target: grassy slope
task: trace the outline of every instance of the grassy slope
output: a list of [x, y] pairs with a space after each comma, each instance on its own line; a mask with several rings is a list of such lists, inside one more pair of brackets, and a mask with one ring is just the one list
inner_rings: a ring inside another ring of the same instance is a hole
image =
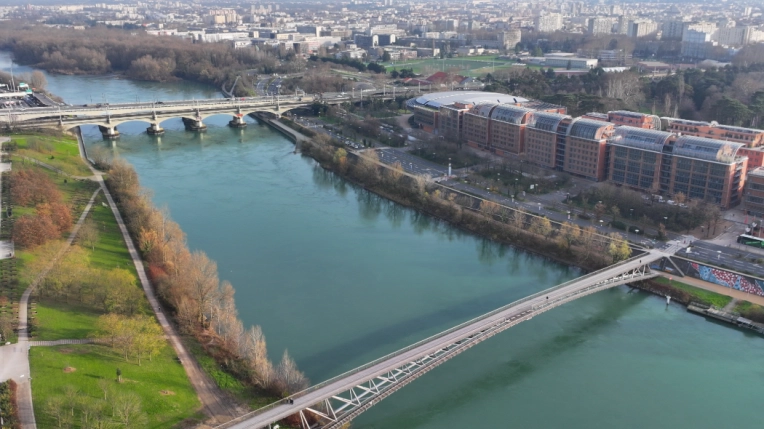
[[[55, 427], [54, 420], [44, 412], [47, 399], [52, 396], [64, 394], [64, 386], [71, 385], [79, 389], [79, 396], [95, 400], [104, 398], [97, 384], [100, 379], [115, 380], [116, 369], [121, 368], [124, 379], [123, 383], [112, 383], [117, 393], [131, 391], [141, 396], [143, 412], [149, 415], [149, 428], [165, 428], [170, 427], [193, 415], [200, 405], [195, 393], [188, 381], [183, 367], [175, 358], [174, 351], [169, 346], [151, 362], [143, 362], [141, 367], [134, 362], [128, 362], [105, 346], [93, 345], [71, 345], [56, 347], [37, 347], [31, 349], [30, 354], [33, 382], [34, 406], [38, 427], [43, 428]], [[73, 373], [64, 373], [63, 368], [69, 366], [77, 369]], [[161, 390], [170, 390], [174, 395], [160, 395]], [[75, 422], [79, 423], [79, 419], [75, 417]], [[78, 423], [72, 427], [81, 427]]]
[[678, 281], [671, 281], [664, 277], [657, 277], [653, 280], [658, 283], [668, 285], [685, 291], [689, 293], [694, 297], [698, 298], [718, 308], [722, 308], [728, 304], [732, 299], [731, 297], [719, 294], [711, 291], [707, 291]]
[[[32, 135], [22, 134], [13, 136], [12, 140], [18, 143], [18, 154], [32, 158], [45, 163], [61, 170], [69, 174], [77, 176], [90, 176], [91, 172], [80, 157], [76, 139], [68, 136], [60, 137], [54, 137], [42, 135]], [[36, 138], [53, 146], [53, 152], [49, 153], [42, 153], [28, 149], [28, 141], [30, 137]]]
[[37, 304], [37, 312], [36, 316], [40, 324], [35, 334], [34, 340], [47, 341], [65, 339], [78, 339], [91, 338], [94, 327], [97, 319], [102, 313], [88, 306], [71, 303], [72, 304], [52, 301], [42, 301]]

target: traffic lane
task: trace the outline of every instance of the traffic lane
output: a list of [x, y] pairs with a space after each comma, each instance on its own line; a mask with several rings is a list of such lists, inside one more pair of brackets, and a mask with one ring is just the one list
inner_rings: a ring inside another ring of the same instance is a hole
[[[703, 242], [694, 242], [688, 254], [686, 246], [678, 251], [676, 255], [685, 257], [714, 265], [723, 265], [734, 268], [739, 271], [746, 271], [760, 275], [764, 275], [764, 268], [758, 264], [746, 260], [740, 259], [739, 254], [742, 258], [751, 257], [737, 249], [731, 249]], [[707, 248], [710, 244], [711, 248]]]
[[400, 162], [403, 167], [413, 171], [417, 171], [434, 176], [443, 176], [447, 174], [447, 168], [438, 165], [408, 154], [397, 151], [385, 150], [378, 150], [377, 152], [381, 161], [387, 164], [393, 164], [396, 162]]

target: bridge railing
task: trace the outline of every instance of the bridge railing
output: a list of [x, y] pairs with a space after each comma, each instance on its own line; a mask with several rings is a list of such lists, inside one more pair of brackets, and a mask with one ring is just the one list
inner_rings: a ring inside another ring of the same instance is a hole
[[634, 257], [584, 275], [547, 289], [528, 296], [513, 302], [434, 335], [419, 341], [411, 345], [379, 358], [361, 366], [331, 378], [292, 395], [242, 416], [215, 428], [224, 428], [236, 423], [261, 414], [279, 406], [288, 403], [288, 399], [294, 399], [304, 396], [331, 384], [391, 359], [471, 325], [491, 317], [506, 310], [550, 293], [575, 283], [640, 259], [645, 259], [644, 255]]

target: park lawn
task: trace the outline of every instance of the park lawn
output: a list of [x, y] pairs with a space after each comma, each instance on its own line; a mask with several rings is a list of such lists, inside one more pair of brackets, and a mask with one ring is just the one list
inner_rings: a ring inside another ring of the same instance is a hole
[[[61, 170], [68, 174], [76, 176], [90, 176], [92, 173], [80, 156], [77, 140], [74, 138], [66, 136], [57, 137], [44, 135], [21, 134], [12, 136], [12, 140], [18, 143], [18, 154], [32, 158], [45, 163]], [[30, 138], [34, 138], [46, 143], [52, 147], [52, 152], [45, 153], [30, 149], [28, 143]]]
[[36, 304], [37, 312], [36, 316], [38, 325], [33, 339], [37, 341], [49, 341], [65, 339], [79, 339], [92, 338], [98, 317], [103, 313], [90, 306], [46, 300], [41, 300]]
[[[100, 379], [112, 380], [116, 393], [135, 392], [141, 399], [141, 409], [149, 417], [147, 428], [168, 428], [194, 416], [201, 405], [182, 367], [169, 344], [150, 362], [144, 360], [139, 367], [135, 361], [126, 362], [119, 354], [106, 346], [90, 344], [52, 347], [33, 347], [30, 351], [30, 357], [34, 411], [38, 427], [43, 428], [55, 427], [54, 419], [45, 413], [45, 404], [48, 398], [58, 395], [63, 395], [65, 386], [70, 385], [79, 390], [79, 396], [93, 400], [103, 400], [103, 394], [97, 384]], [[116, 368], [121, 368], [123, 383], [116, 383]], [[74, 372], [64, 373], [64, 367], [76, 368]], [[74, 428], [79, 428], [79, 417], [76, 413]], [[171, 394], [162, 394], [161, 391], [169, 391]]]
[[103, 193], [100, 193], [96, 199], [89, 215], [98, 227], [99, 233], [99, 238], [94, 250], [90, 255], [90, 263], [91, 267], [106, 269], [120, 268], [129, 270], [137, 278], [137, 272], [131, 258], [114, 215], [109, 206]]
[[664, 277], [657, 277], [653, 280], [661, 284], [668, 285], [687, 292], [692, 296], [717, 308], [722, 308], [728, 304], [732, 299], [732, 297], [701, 289], [678, 281], [670, 280]]
[[748, 301], [743, 300], [738, 302], [734, 308], [733, 311], [741, 315], [746, 318], [756, 321], [760, 323], [764, 323], [764, 306], [752, 303]]

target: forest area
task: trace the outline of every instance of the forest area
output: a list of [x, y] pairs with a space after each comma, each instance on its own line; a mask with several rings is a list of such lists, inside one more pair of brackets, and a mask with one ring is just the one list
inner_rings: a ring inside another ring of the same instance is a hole
[[240, 84], [236, 88], [236, 95], [252, 95], [254, 91], [245, 70], [265, 74], [293, 71], [292, 63], [297, 60], [293, 53], [275, 50], [235, 49], [228, 44], [194, 43], [189, 39], [177, 37], [159, 37], [147, 35], [141, 31], [132, 31], [94, 26], [85, 30], [61, 29], [5, 21], [0, 26], [0, 48], [13, 52], [16, 61], [54, 73], [69, 74], [93, 74], [122, 73], [133, 79], [161, 82], [182, 79], [218, 86], [224, 84], [228, 86], [241, 74]]
[[487, 84], [485, 90], [512, 94], [539, 99], [567, 107], [569, 115], [577, 116], [590, 112], [603, 112], [622, 109], [695, 120], [716, 121], [726, 125], [760, 127], [764, 109], [764, 61], [743, 65], [733, 65], [718, 69], [703, 70], [695, 68], [680, 71], [666, 78], [655, 80], [640, 75], [636, 69], [618, 73], [607, 73], [601, 68], [594, 69], [583, 75], [564, 76], [556, 75], [553, 70], [539, 70], [529, 69], [500, 71], [486, 77]]

